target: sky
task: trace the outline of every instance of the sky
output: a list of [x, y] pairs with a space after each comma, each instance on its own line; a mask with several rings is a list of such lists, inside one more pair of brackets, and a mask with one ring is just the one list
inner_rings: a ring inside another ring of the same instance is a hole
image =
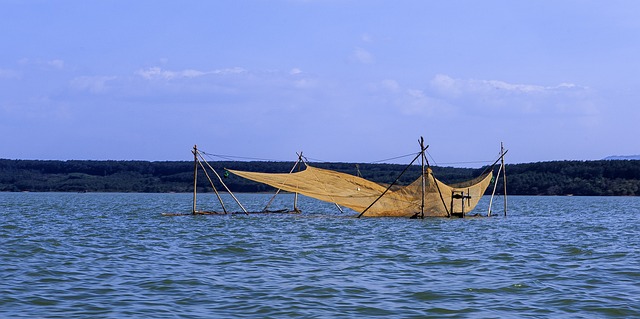
[[190, 160], [194, 143], [203, 151], [235, 158], [294, 161], [300, 151], [311, 161], [354, 162], [409, 162], [411, 157], [394, 158], [419, 152], [418, 139], [423, 136], [433, 165], [470, 166], [497, 159], [501, 141], [508, 150], [507, 164], [559, 160], [597, 160], [612, 155], [640, 155], [640, 0], [585, 1], [569, 0], [510, 1], [348, 0], [90, 1], [0, 0], [0, 158], [55, 160]]

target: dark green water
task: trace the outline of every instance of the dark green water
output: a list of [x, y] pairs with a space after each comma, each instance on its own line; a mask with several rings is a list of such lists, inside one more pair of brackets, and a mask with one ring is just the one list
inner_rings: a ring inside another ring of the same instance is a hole
[[[161, 216], [161, 212], [188, 212], [191, 208], [190, 194], [120, 194], [0, 193], [0, 318], [362, 318], [632, 318], [640, 316], [640, 197], [510, 197], [509, 216], [477, 219], [447, 219], [353, 218], [342, 215], [330, 204], [301, 198], [302, 215], [253, 216]], [[270, 196], [241, 194], [241, 200], [249, 210], [260, 210]], [[489, 201], [484, 197], [476, 212], [484, 213]], [[213, 203], [213, 196], [200, 196], [202, 204]], [[279, 198], [290, 206], [291, 195]]]

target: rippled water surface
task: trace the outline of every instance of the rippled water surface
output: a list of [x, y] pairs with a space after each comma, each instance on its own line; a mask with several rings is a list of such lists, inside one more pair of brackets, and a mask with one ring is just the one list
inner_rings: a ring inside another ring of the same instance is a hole
[[[162, 212], [190, 212], [191, 194], [0, 193], [0, 318], [178, 318], [251, 317], [356, 318], [371, 317], [400, 318], [573, 318], [640, 317], [640, 197], [509, 197], [509, 217], [455, 219], [353, 218], [353, 214], [341, 214], [333, 205], [300, 198], [301, 215], [161, 216]], [[260, 210], [270, 195], [239, 194], [240, 200], [250, 210]], [[274, 206], [291, 205], [292, 195], [283, 195]], [[199, 196], [203, 206], [213, 204], [213, 196]], [[489, 201], [485, 197], [475, 211], [484, 213]]]

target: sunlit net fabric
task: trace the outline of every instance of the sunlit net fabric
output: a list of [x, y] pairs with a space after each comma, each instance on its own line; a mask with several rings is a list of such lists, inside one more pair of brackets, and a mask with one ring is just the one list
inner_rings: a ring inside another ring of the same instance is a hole
[[[233, 174], [286, 191], [302, 194], [323, 201], [335, 203], [360, 213], [366, 210], [364, 216], [386, 216], [409, 217], [422, 211], [422, 176], [408, 186], [395, 186], [385, 193], [388, 186], [376, 183], [357, 176], [307, 165], [306, 169], [293, 173], [267, 173], [227, 170]], [[475, 207], [491, 181], [492, 177], [492, 171], [473, 180], [449, 186], [441, 182], [434, 177], [430, 169], [427, 169], [424, 179], [424, 216], [446, 216], [450, 213], [470, 212]]]

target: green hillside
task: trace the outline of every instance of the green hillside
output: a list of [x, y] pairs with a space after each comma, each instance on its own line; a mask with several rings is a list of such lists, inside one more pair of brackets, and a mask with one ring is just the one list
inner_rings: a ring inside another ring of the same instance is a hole
[[[0, 191], [73, 192], [192, 192], [193, 163], [185, 161], [162, 161], [158, 162], [138, 161], [96, 161], [78, 160], [62, 161], [40, 160], [18, 160], [0, 159]], [[640, 196], [640, 160], [604, 160], [600, 161], [559, 161], [506, 165], [508, 193], [514, 195], [579, 195]], [[209, 163], [223, 176], [225, 168], [254, 171], [271, 172], [289, 172], [294, 162], [265, 162], [222, 161]], [[383, 183], [391, 183], [406, 166], [397, 164], [359, 164], [358, 168], [364, 178]], [[433, 167], [434, 174], [444, 182], [453, 183], [473, 178], [482, 173], [483, 168], [478, 169], [443, 167]], [[256, 183], [230, 175], [223, 180], [233, 192], [261, 192], [274, 191], [271, 187]], [[327, 168], [351, 174], [357, 174], [356, 163], [312, 163], [316, 167]], [[412, 166], [400, 180], [400, 184], [408, 184], [419, 176], [420, 166]], [[199, 191], [207, 192], [212, 190], [205, 177], [201, 172], [198, 185]], [[498, 191], [503, 188], [499, 184]], [[217, 187], [221, 187], [216, 181]]]

